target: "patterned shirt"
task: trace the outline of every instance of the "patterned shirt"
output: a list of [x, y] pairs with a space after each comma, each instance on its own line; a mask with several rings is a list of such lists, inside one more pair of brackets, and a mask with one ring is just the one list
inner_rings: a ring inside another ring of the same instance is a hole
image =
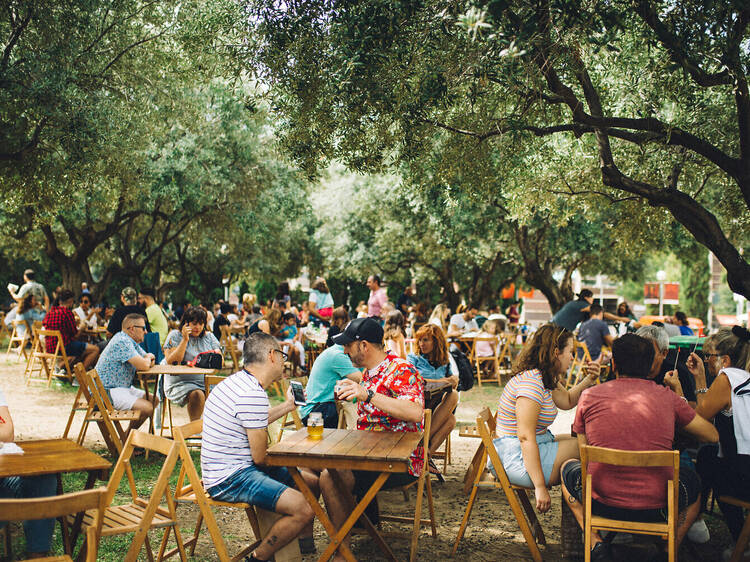
[[[63, 346], [67, 346], [74, 338], [78, 331], [77, 323], [74, 314], [70, 309], [60, 306], [53, 306], [46, 315], [43, 321], [44, 328], [50, 330], [59, 330], [62, 336]], [[54, 353], [57, 345], [57, 337], [53, 336], [45, 337], [46, 353]]]
[[557, 408], [552, 398], [551, 391], [545, 388], [540, 371], [537, 368], [519, 373], [512, 377], [504, 389], [499, 401], [496, 417], [497, 427], [496, 431], [497, 437], [517, 436], [516, 402], [519, 397], [529, 398], [541, 406], [536, 427], [536, 435], [544, 434], [555, 419], [557, 414]]
[[[424, 407], [424, 383], [423, 379], [415, 367], [405, 360], [394, 355], [388, 354], [382, 363], [373, 369], [366, 371], [363, 376], [362, 385], [369, 390], [393, 398], [412, 401]], [[357, 430], [389, 431], [396, 432], [409, 431], [414, 432], [423, 430], [423, 422], [409, 422], [392, 417], [372, 404], [359, 400]], [[420, 474], [423, 467], [423, 447], [419, 446], [412, 454], [409, 460], [409, 473], [416, 476]]]
[[146, 352], [127, 333], [120, 331], [112, 337], [99, 357], [95, 368], [106, 388], [127, 388], [131, 386], [136, 373], [136, 368], [128, 361], [137, 356], [145, 356]]
[[244, 369], [227, 378], [215, 387], [206, 399], [203, 415], [203, 422], [201, 456], [201, 465], [204, 488], [208, 489], [222, 482], [238, 471], [254, 464], [246, 429], [265, 429], [268, 425], [268, 412], [270, 404], [267, 394], [255, 377]]
[[44, 305], [44, 300], [46, 296], [47, 298], [47, 293], [43, 285], [37, 282], [33, 281], [29, 281], [21, 286], [16, 296], [20, 298], [24, 298], [28, 294], [30, 293], [34, 295], [38, 304]]

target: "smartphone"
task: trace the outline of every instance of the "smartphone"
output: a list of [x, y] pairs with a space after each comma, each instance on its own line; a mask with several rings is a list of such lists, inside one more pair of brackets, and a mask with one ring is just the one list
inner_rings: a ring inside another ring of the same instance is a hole
[[299, 406], [307, 404], [306, 403], [302, 384], [297, 381], [290, 381], [290, 385], [292, 390], [295, 405]]

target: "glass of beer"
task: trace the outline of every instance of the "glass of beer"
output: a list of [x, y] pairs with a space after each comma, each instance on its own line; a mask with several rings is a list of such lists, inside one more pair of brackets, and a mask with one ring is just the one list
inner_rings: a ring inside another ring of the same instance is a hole
[[307, 429], [309, 438], [317, 440], [322, 439], [323, 435], [324, 424], [323, 419], [322, 413], [318, 412], [312, 412], [308, 417], [307, 425]]

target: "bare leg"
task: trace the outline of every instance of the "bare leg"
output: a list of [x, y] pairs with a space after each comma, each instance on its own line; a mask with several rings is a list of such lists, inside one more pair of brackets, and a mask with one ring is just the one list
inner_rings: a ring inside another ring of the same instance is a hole
[[314, 516], [312, 509], [298, 490], [290, 488], [284, 491], [279, 498], [276, 505], [276, 513], [283, 515], [271, 527], [259, 546], [253, 551], [253, 556], [262, 560], [269, 560], [274, 553], [297, 537], [304, 528], [311, 524]]
[[[300, 473], [313, 494], [316, 498], [320, 496], [320, 492], [319, 475], [310, 469], [302, 468], [304, 469], [300, 469]], [[313, 530], [314, 516], [307, 525], [301, 530], [300, 537], [313, 537]]]
[[[564, 500], [569, 507], [581, 528], [584, 529], [584, 508], [582, 503], [575, 498], [567, 488], [561, 478], [561, 490]], [[591, 544], [594, 545], [602, 541], [602, 539], [598, 532], [592, 530], [591, 537]], [[569, 462], [577, 459], [570, 459], [563, 464], [563, 466]], [[557, 478], [560, 478], [559, 473]]]
[[675, 551], [679, 550], [679, 548], [686, 534], [698, 516], [700, 511], [701, 497], [699, 496], [697, 501], [689, 506], [678, 514], [678, 520], [677, 522]]
[[458, 402], [458, 393], [454, 390], [445, 395], [433, 414], [430, 441], [430, 453], [434, 453], [439, 448], [456, 425], [456, 421], [453, 412]]
[[577, 439], [568, 434], [563, 434], [555, 437], [555, 441], [558, 442], [558, 448], [551, 475], [549, 485], [556, 485], [560, 483], [560, 474], [562, 465], [567, 461], [571, 459], [580, 459], [580, 454]]
[[95, 364], [99, 356], [99, 348], [96, 346], [91, 344], [87, 344], [81, 359], [83, 365], [87, 371], [91, 369]]
[[[343, 470], [339, 470], [338, 472], [347, 489], [342, 491], [336, 486], [335, 482], [327, 470], [324, 470], [320, 477], [320, 488], [328, 513], [335, 528], [340, 529], [346, 520], [350, 511], [350, 507], [344, 498], [347, 493], [351, 493], [354, 485], [354, 477], [351, 471]], [[350, 536], [349, 534], [341, 541], [348, 547], [350, 543]], [[345, 559], [337, 552], [333, 559], [337, 561]]]
[[204, 408], [205, 400], [205, 395], [203, 391], [199, 390], [194, 390], [189, 393], [187, 403], [187, 409], [190, 421], [194, 421], [200, 419]]
[[[137, 429], [153, 414], [154, 408], [154, 404], [144, 398], [138, 398], [131, 408], [139, 412], [139, 418], [130, 422], [126, 435], [131, 431]], [[156, 404], [160, 403], [157, 396], [155, 399]]]

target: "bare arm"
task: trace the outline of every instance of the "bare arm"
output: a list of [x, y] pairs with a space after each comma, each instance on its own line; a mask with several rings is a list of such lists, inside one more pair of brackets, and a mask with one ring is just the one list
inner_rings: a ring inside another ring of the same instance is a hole
[[[630, 318], [617, 316], [608, 312], [603, 312], [604, 319], [616, 322], [630, 323]], [[588, 306], [585, 310], [584, 308], [583, 311], [588, 311]]]
[[154, 363], [154, 356], [149, 353], [144, 356], [137, 356], [132, 358], [127, 361], [137, 369], [135, 370], [141, 371], [149, 369]]
[[[375, 393], [371, 401], [374, 406], [391, 416], [398, 419], [409, 422], [418, 422], [422, 421], [424, 414], [424, 409], [422, 405], [418, 403], [403, 399], [392, 398], [379, 393]], [[362, 386], [353, 382], [347, 378], [342, 380], [339, 395], [342, 400], [349, 400], [355, 397], [361, 401], [365, 401], [368, 396], [367, 390]]]
[[190, 329], [189, 325], [184, 325], [181, 331], [182, 339], [176, 347], [164, 349], [165, 359], [168, 364], [178, 364], [182, 362], [184, 358], [184, 356], [189, 339]]
[[451, 323], [448, 328], [447, 335], [447, 337], [460, 337], [461, 333], [459, 329], [455, 324]]
[[569, 410], [576, 406], [583, 391], [596, 383], [601, 368], [598, 363], [592, 362], [586, 365], [587, 375], [579, 384], [568, 390], [559, 381], [557, 388], [551, 391], [552, 398], [557, 407], [564, 410]]
[[714, 425], [699, 415], [697, 413], [692, 421], [683, 428], [686, 432], [693, 436], [701, 442], [709, 442], [714, 443], [718, 442], [719, 438], [718, 432]]
[[268, 433], [266, 429], [246, 429], [248, 440], [253, 461], [256, 464], [264, 464], [267, 448]]
[[546, 483], [543, 472], [538, 445], [536, 439], [536, 427], [540, 410], [540, 404], [528, 398], [518, 397], [516, 403], [516, 412], [517, 434], [520, 444], [524, 465], [535, 488], [536, 506], [541, 513], [548, 511], [551, 505], [551, 499], [547, 490]]
[[346, 375], [345, 379], [346, 378], [353, 381], [358, 384], [362, 381], [362, 375], [361, 371], [355, 371]]
[[269, 409], [268, 414], [268, 425], [295, 409], [294, 398], [291, 386], [288, 386], [286, 394], [286, 401]]
[[613, 336], [608, 334], [603, 337], [604, 342], [607, 346], [611, 347], [613, 343], [614, 339]]
[[14, 442], [14, 426], [8, 406], [0, 406], [0, 442]]

